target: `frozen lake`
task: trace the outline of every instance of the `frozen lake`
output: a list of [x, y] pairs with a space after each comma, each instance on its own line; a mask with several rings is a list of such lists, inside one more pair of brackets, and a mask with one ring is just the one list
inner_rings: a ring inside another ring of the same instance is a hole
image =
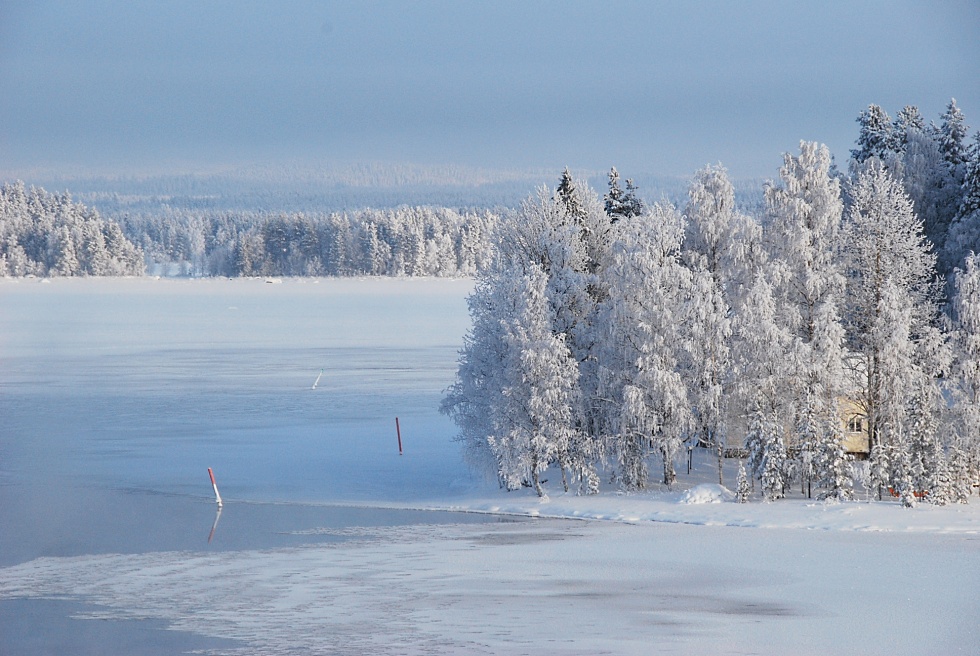
[[[192, 650], [240, 654], [740, 654], [749, 653], [974, 654], [980, 641], [980, 558], [975, 506], [902, 512], [893, 505], [857, 503], [831, 507], [802, 503], [683, 506], [676, 495], [556, 497], [546, 504], [524, 493], [504, 494], [465, 471], [453, 439], [453, 425], [436, 411], [469, 321], [464, 300], [473, 283], [447, 280], [222, 280], [0, 280], [0, 654], [166, 654]], [[618, 521], [514, 520], [492, 515], [405, 510], [414, 506], [614, 518]], [[206, 468], [214, 468], [226, 506], [217, 516]], [[400, 417], [405, 455], [399, 455], [393, 417]]]
[[[467, 324], [465, 301], [470, 281], [366, 280], [298, 281], [270, 284], [262, 280], [0, 280], [0, 567], [46, 556], [186, 550], [213, 551], [283, 547], [338, 539], [310, 534], [311, 529], [495, 520], [479, 515], [386, 510], [330, 504], [452, 495], [464, 473], [450, 439], [452, 425], [436, 411], [440, 395], [451, 379], [456, 353]], [[72, 651], [81, 654], [88, 639], [104, 646], [105, 632], [90, 633], [48, 609], [46, 625], [61, 617], [66, 629], [76, 627]], [[226, 504], [218, 525], [206, 467], [215, 469]], [[0, 626], [0, 653], [12, 653], [13, 624]], [[7, 618], [42, 614], [38, 607], [20, 605], [0, 614]], [[405, 449], [399, 457], [394, 420], [399, 415]], [[46, 643], [19, 643], [28, 653]]]
[[[453, 425], [436, 411], [441, 393], [451, 381], [456, 355], [468, 322], [465, 301], [471, 282], [435, 280], [357, 280], [264, 282], [260, 281], [55, 280], [50, 283], [0, 281], [0, 406], [4, 419], [2, 482], [57, 478], [186, 494], [211, 494], [206, 468], [213, 467], [225, 496], [238, 499], [317, 500], [375, 499], [396, 490], [409, 499], [445, 494], [461, 474], [457, 451], [447, 444]], [[406, 454], [399, 458], [394, 417], [399, 415]], [[323, 374], [315, 390], [310, 389], [322, 368]]]

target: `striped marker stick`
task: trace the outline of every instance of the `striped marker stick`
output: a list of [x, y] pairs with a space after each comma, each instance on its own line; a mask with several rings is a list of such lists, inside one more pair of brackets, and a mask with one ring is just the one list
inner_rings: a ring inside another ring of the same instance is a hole
[[215, 479], [212, 469], [208, 466], [208, 471], [212, 485], [215, 495], [218, 507], [222, 507], [223, 503], [218, 490]]

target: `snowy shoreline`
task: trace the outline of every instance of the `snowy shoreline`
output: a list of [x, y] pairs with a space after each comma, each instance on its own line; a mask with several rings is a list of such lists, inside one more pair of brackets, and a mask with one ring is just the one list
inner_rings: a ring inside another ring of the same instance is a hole
[[800, 498], [790, 498], [768, 503], [759, 501], [740, 504], [725, 498], [725, 488], [709, 484], [701, 484], [682, 491], [634, 493], [609, 492], [591, 496], [560, 494], [539, 498], [530, 491], [492, 494], [449, 500], [436, 499], [402, 502], [381, 499], [332, 501], [277, 501], [241, 500], [237, 503], [248, 503], [439, 512], [466, 513], [507, 517], [635, 524], [680, 524], [694, 526], [855, 532], [906, 533], [945, 535], [980, 535], [980, 503], [937, 506], [922, 504], [912, 509], [904, 508], [899, 500], [874, 501], [858, 500], [834, 502]]
[[975, 504], [956, 507], [921, 507], [910, 511], [895, 503], [843, 502], [837, 504], [811, 501], [782, 500], [778, 503], [735, 504], [731, 502], [686, 504], [673, 501], [652, 499], [641, 496], [635, 500], [628, 497], [609, 502], [599, 499], [592, 501], [583, 498], [555, 497], [537, 507], [530, 503], [502, 503], [498, 500], [486, 500], [474, 503], [425, 506], [425, 509], [461, 512], [473, 512], [559, 519], [575, 519], [629, 523], [663, 523], [769, 529], [934, 533], [939, 534], [980, 534], [980, 511]]

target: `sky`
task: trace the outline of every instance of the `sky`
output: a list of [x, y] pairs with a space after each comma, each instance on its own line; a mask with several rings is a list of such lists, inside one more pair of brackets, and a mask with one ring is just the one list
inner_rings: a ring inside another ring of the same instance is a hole
[[894, 115], [905, 104], [916, 104], [927, 118], [935, 121], [953, 96], [974, 128], [980, 127], [980, 1], [929, 1], [799, 2], [748, 0], [737, 2], [678, 2], [379, 1], [350, 2], [203, 0], [138, 3], [127, 0], [0, 1], [0, 172], [153, 173], [196, 172], [241, 165], [385, 163], [513, 169], [531, 168], [605, 170], [684, 176], [707, 164], [723, 162], [734, 177], [775, 176], [785, 151], [796, 151], [800, 139], [824, 141], [841, 162], [856, 139], [856, 116], [872, 102]]

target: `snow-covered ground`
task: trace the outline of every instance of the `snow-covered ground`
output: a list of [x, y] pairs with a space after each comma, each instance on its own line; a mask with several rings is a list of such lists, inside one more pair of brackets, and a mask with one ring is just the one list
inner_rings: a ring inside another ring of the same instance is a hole
[[[453, 376], [456, 351], [468, 324], [464, 299], [471, 282], [439, 280], [231, 280], [0, 280], [0, 513], [8, 523], [0, 540], [0, 600], [71, 598], [87, 602], [84, 618], [157, 620], [197, 635], [234, 639], [232, 651], [245, 654], [649, 654], [977, 654], [980, 643], [980, 498], [966, 506], [902, 508], [894, 501], [826, 504], [799, 496], [775, 503], [733, 504], [719, 487], [709, 456], [696, 453], [690, 477], [682, 466], [677, 488], [627, 495], [608, 490], [595, 498], [563, 494], [553, 480], [543, 501], [527, 491], [506, 493], [466, 471], [437, 401]], [[207, 467], [214, 467], [226, 504], [215, 539], [258, 506], [277, 511], [330, 505], [446, 509], [534, 518], [511, 522], [377, 525], [355, 520], [339, 528], [308, 518], [289, 531], [289, 547], [247, 538], [233, 549], [215, 550], [203, 540], [198, 548], [147, 538], [136, 549], [103, 535], [100, 548], [64, 547], [66, 531], [81, 531], [96, 491], [130, 490], [145, 515], [164, 514], [168, 499], [182, 499], [210, 514]], [[405, 453], [398, 455], [393, 417], [400, 417]], [[37, 542], [25, 551], [10, 547], [19, 533]], [[87, 489], [92, 495], [60, 499], [60, 489]], [[19, 653], [0, 636], [0, 653]]]

